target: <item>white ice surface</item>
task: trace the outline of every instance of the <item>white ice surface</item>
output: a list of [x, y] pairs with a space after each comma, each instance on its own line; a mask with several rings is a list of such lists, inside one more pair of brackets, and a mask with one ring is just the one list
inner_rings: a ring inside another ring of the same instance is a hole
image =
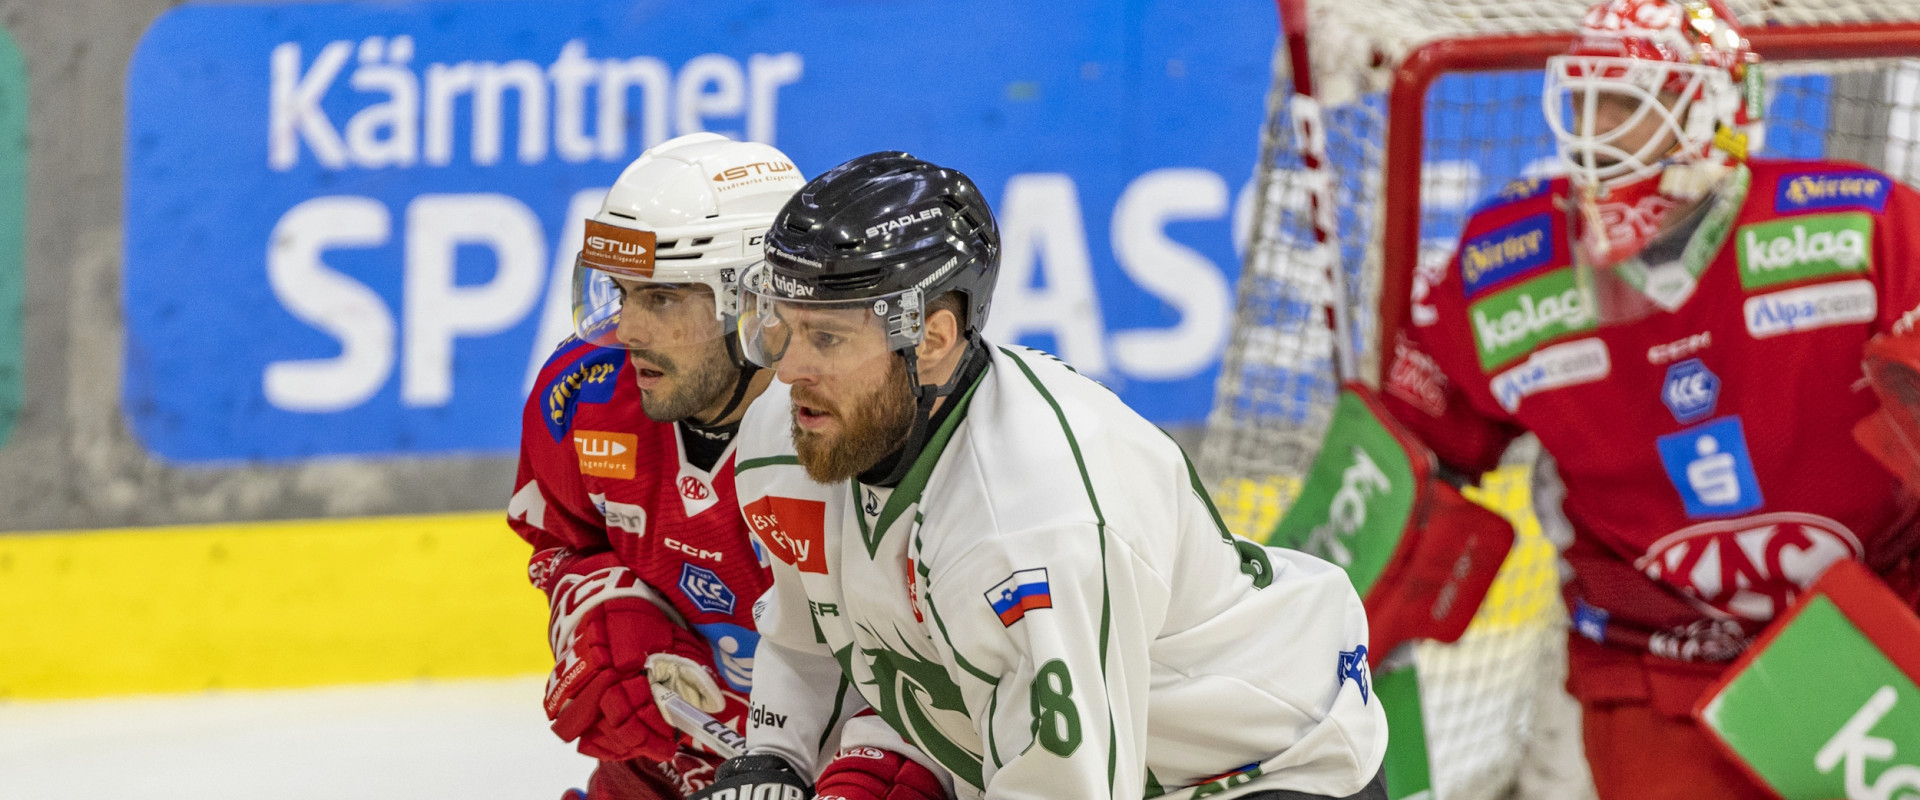
[[551, 734], [539, 705], [544, 676], [500, 680], [432, 682], [282, 691], [229, 691], [190, 695], [78, 701], [0, 703], [0, 798], [83, 798], [109, 800], [557, 800], [567, 787], [583, 787], [594, 763]]

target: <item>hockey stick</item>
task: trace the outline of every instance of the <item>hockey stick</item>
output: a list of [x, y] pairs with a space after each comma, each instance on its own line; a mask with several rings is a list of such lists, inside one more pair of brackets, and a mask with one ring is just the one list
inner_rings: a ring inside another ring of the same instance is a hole
[[663, 684], [655, 683], [651, 688], [657, 705], [666, 721], [722, 756], [728, 758], [744, 755], [746, 751], [746, 740], [742, 735], [697, 707]]

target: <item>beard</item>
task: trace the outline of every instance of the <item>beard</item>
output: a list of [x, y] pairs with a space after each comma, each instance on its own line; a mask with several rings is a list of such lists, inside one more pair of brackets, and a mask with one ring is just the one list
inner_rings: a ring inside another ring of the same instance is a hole
[[739, 374], [724, 351], [724, 345], [716, 340], [697, 354], [676, 359], [656, 351], [635, 349], [631, 352], [656, 366], [669, 381], [655, 389], [641, 391], [641, 408], [648, 418], [660, 422], [675, 422], [687, 419], [720, 401], [725, 393], [731, 389]]
[[887, 375], [873, 391], [840, 404], [829, 403], [806, 387], [794, 387], [791, 391], [792, 403], [830, 412], [840, 423], [839, 432], [832, 434], [804, 430], [796, 420], [791, 427], [797, 458], [811, 479], [822, 484], [838, 483], [858, 476], [901, 447], [911, 428], [917, 408], [914, 402], [904, 363], [900, 358], [890, 358], [891, 364]]

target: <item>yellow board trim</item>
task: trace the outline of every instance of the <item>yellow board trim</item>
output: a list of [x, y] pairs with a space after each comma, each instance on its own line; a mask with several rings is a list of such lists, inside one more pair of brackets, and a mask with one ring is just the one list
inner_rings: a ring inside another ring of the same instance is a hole
[[545, 672], [552, 663], [545, 644], [545, 601], [525, 578], [530, 548], [506, 527], [503, 512], [128, 529], [0, 534], [0, 700], [74, 698], [238, 688], [279, 688], [416, 679], [503, 676]]

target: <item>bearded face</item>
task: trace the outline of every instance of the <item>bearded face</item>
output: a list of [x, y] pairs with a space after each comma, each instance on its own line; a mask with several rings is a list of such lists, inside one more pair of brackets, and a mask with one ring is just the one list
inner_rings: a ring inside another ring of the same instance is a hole
[[675, 422], [693, 417], [725, 401], [739, 373], [727, 353], [723, 339], [714, 339], [700, 344], [655, 350], [637, 349], [629, 350], [629, 360], [635, 371], [635, 379], [641, 390], [642, 409], [651, 420], [662, 422]]
[[911, 428], [916, 409], [903, 358], [889, 357], [874, 360], [861, 369], [817, 381], [795, 384], [790, 391], [793, 408], [792, 436], [800, 463], [814, 481], [825, 484], [847, 481], [867, 470], [901, 446]]

